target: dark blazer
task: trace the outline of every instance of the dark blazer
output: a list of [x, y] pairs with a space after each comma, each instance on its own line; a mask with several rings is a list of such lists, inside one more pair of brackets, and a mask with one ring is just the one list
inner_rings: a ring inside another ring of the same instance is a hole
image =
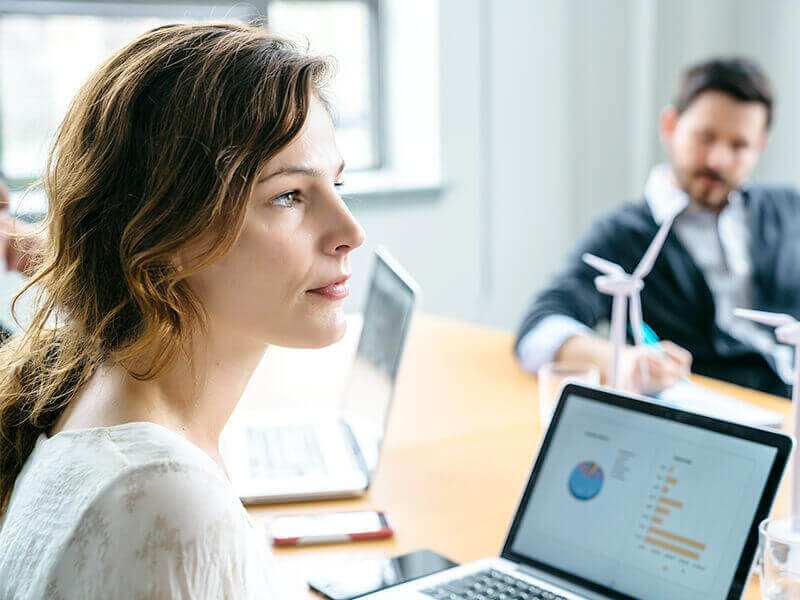
[[[702, 273], [674, 232], [670, 232], [650, 274], [646, 277], [642, 297], [644, 319], [662, 339], [670, 340], [690, 351], [694, 357], [693, 372], [788, 397], [791, 389], [776, 375], [768, 359], [719, 328], [714, 321], [715, 309], [714, 299]], [[658, 229], [646, 201], [628, 204], [597, 221], [572, 254], [565, 269], [553, 279], [549, 286], [535, 297], [520, 327], [517, 343], [545, 317], [556, 314], [569, 316], [593, 329], [601, 321], [610, 320], [611, 298], [595, 290], [594, 278], [599, 274], [581, 260], [582, 253], [589, 252], [617, 263], [629, 272], [633, 270]], [[742, 191], [748, 214], [753, 272], [753, 308], [775, 312], [784, 312], [800, 318], [800, 196], [793, 188], [754, 186]]]

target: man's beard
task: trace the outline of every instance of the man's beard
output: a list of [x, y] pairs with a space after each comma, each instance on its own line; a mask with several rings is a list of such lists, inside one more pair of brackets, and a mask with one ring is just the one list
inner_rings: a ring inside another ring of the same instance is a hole
[[[679, 167], [673, 161], [672, 169], [680, 188], [689, 195], [693, 203], [716, 210], [721, 210], [727, 203], [727, 195], [738, 186], [734, 183], [729, 181], [719, 172], [710, 168], [702, 168], [687, 173], [687, 169]], [[692, 184], [700, 177], [706, 177], [714, 181], [719, 181], [723, 185], [717, 188], [711, 187], [706, 187], [702, 190], [693, 189]], [[712, 203], [712, 198], [718, 199]]]

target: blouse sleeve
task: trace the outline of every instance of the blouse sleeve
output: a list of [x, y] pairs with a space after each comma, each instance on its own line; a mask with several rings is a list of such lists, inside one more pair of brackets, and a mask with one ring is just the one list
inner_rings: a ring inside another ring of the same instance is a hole
[[48, 598], [75, 599], [159, 599], [270, 598], [264, 563], [267, 542], [254, 531], [237, 499], [221, 478], [198, 467], [176, 463], [164, 463], [138, 468], [119, 477], [99, 494], [78, 523], [54, 571], [48, 589]]

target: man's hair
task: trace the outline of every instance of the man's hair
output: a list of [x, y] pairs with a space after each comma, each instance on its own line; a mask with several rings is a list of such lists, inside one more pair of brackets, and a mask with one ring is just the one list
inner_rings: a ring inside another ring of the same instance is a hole
[[694, 65], [683, 72], [679, 83], [674, 105], [679, 115], [689, 108], [696, 98], [706, 91], [717, 91], [727, 94], [740, 101], [749, 102], [759, 102], [767, 108], [767, 129], [771, 125], [773, 109], [773, 96], [772, 87], [766, 75], [758, 65], [749, 59], [739, 57], [721, 58], [717, 57]]

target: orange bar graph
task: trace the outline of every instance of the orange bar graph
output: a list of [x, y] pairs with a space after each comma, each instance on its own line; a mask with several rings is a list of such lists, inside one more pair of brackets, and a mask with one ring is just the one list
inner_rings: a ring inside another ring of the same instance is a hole
[[686, 537], [671, 533], [662, 529], [654, 527], [650, 527], [648, 530], [649, 533], [670, 539], [670, 540], [681, 543], [698, 550], [705, 550], [706, 545]]
[[677, 484], [678, 482], [676, 478], [672, 477], [667, 477], [666, 480], [667, 483], [673, 485]]
[[666, 486], [664, 486], [661, 491], [663, 492], [661, 493], [667, 493], [669, 490], [670, 489]]
[[663, 496], [659, 498], [659, 501], [670, 506], [677, 508], [681, 508], [683, 507], [683, 503], [679, 501], [670, 498], [664, 497]]
[[670, 511], [669, 510], [659, 506], [655, 508], [655, 512], [665, 515], [669, 515], [670, 513]]
[[663, 519], [662, 519], [659, 517], [653, 517], [652, 520], [653, 523], [659, 524], [663, 524]]
[[652, 537], [646, 537], [645, 542], [649, 544], [674, 553], [695, 560], [699, 559], [699, 554], [660, 540]]

